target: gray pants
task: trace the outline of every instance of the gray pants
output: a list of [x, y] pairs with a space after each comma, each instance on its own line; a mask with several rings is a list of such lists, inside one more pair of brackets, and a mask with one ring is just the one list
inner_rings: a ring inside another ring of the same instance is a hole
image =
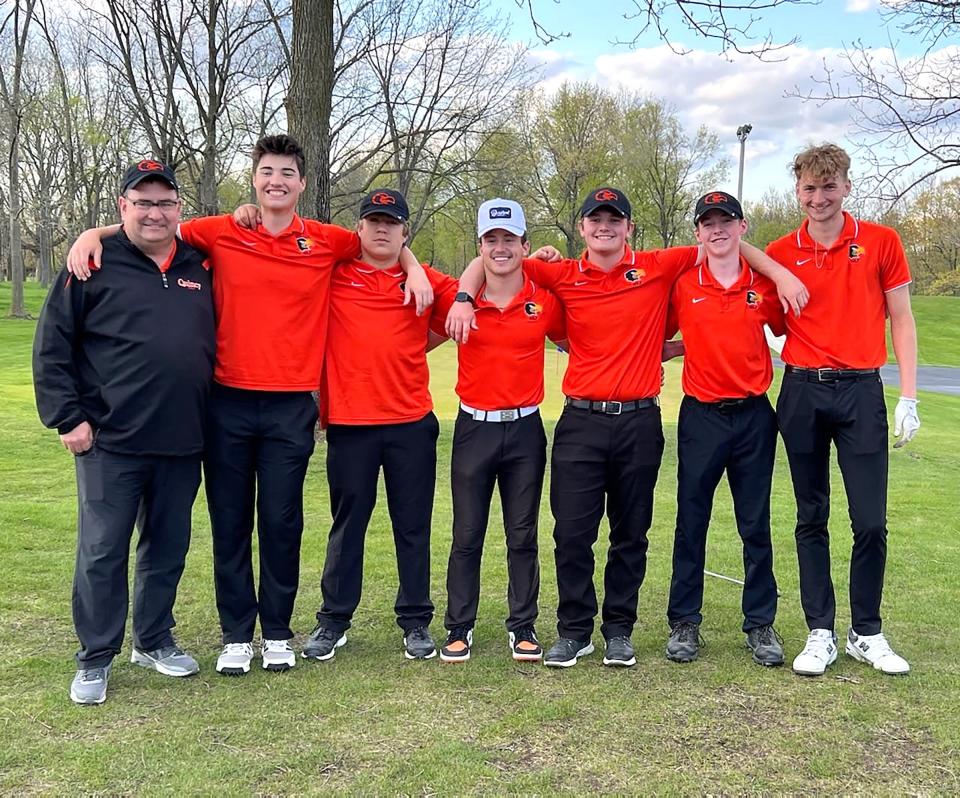
[[173, 607], [190, 540], [192, 506], [200, 484], [200, 457], [135, 456], [104, 451], [96, 446], [76, 459], [79, 510], [76, 566], [73, 585], [73, 619], [81, 647], [77, 654], [78, 667], [89, 668], [106, 666], [122, 648], [129, 596], [127, 575], [130, 543], [135, 523], [139, 529], [134, 582], [133, 617], [134, 644], [142, 650], [152, 650], [172, 643]]

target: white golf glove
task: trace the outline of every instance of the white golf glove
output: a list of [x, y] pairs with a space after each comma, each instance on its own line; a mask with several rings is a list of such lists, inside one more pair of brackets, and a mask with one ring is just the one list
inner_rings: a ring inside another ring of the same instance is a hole
[[900, 397], [895, 412], [894, 436], [899, 439], [894, 443], [894, 448], [899, 448], [903, 446], [913, 438], [921, 424], [917, 411], [918, 400], [904, 397]]

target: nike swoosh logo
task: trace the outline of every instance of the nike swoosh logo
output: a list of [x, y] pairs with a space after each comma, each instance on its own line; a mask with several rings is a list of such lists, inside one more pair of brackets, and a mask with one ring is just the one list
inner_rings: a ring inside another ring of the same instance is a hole
[[796, 260], [796, 266], [800, 266], [812, 260], [812, 258], [807, 258], [805, 259], [800, 259]]
[[575, 288], [576, 287], [586, 285], [589, 281], [578, 281], [574, 283]]
[[354, 287], [364, 287], [364, 285], [362, 284], [351, 281], [349, 284]]
[[248, 241], [240, 240], [240, 243], [250, 247], [254, 247], [257, 246], [257, 242], [250, 242]]
[[698, 303], [706, 300], [706, 297], [703, 297], [699, 298], [693, 298], [692, 301], [693, 305]]

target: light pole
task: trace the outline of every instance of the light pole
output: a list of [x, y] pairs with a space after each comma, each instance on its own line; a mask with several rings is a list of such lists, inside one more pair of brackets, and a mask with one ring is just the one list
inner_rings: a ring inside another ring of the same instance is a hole
[[740, 150], [739, 173], [737, 197], [742, 204], [743, 201], [743, 181], [745, 154], [745, 144], [747, 137], [752, 131], [752, 124], [744, 124], [737, 128], [736, 134], [740, 144]]

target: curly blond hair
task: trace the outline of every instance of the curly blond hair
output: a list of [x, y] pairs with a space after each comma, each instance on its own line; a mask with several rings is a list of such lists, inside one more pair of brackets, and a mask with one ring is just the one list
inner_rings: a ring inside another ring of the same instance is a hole
[[797, 181], [805, 174], [819, 180], [838, 175], [844, 180], [848, 180], [848, 174], [851, 162], [849, 155], [840, 147], [834, 144], [826, 143], [816, 146], [811, 146], [798, 153], [794, 158], [791, 168]]

